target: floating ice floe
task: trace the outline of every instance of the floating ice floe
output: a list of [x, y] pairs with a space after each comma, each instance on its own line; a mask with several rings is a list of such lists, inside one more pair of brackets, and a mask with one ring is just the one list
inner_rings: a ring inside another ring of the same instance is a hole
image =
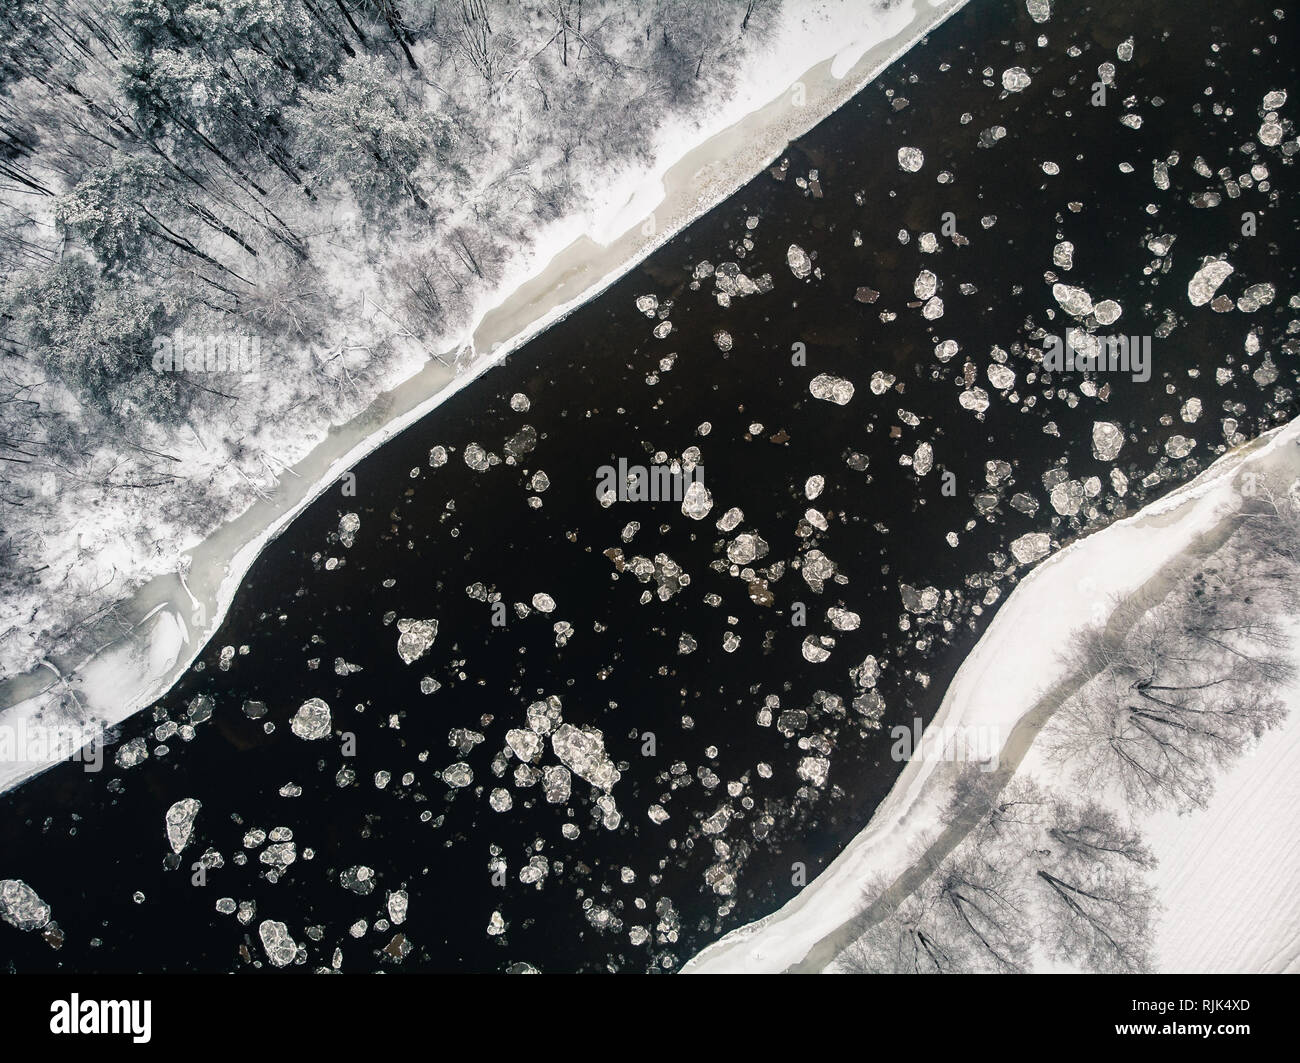
[[1124, 434], [1122, 429], [1116, 424], [1112, 422], [1095, 422], [1092, 429], [1092, 449], [1094, 458], [1100, 461], [1113, 461], [1118, 455], [1124, 443]]
[[268, 959], [273, 966], [282, 968], [292, 963], [296, 957], [298, 949], [285, 923], [266, 919], [259, 925], [259, 935]]
[[977, 413], [981, 413], [988, 409], [990, 402], [988, 394], [983, 388], [973, 387], [962, 391], [958, 398], [959, 404], [964, 408]]
[[897, 154], [899, 168], [906, 172], [918, 172], [924, 164], [924, 154], [920, 149], [913, 147], [900, 147]]
[[796, 278], [801, 279], [808, 277], [812, 270], [811, 258], [798, 244], [791, 244], [787, 251], [787, 262], [792, 272]]
[[571, 793], [571, 773], [568, 768], [557, 765], [547, 765], [543, 771], [543, 786], [547, 803], [555, 804], [564, 804], [569, 800]]
[[1193, 306], [1203, 306], [1211, 300], [1222, 283], [1235, 270], [1231, 264], [1223, 260], [1210, 260], [1199, 269], [1188, 284], [1187, 291], [1188, 297]]
[[927, 475], [933, 466], [933, 449], [931, 444], [927, 442], [922, 442], [917, 447], [912, 457], [913, 468], [917, 475], [922, 476]]
[[402, 889], [389, 894], [387, 900], [387, 908], [390, 920], [395, 925], [402, 925], [405, 921], [409, 908], [409, 898], [407, 892]]
[[605, 752], [602, 732], [594, 728], [579, 728], [564, 722], [552, 736], [552, 747], [555, 754], [565, 767], [597, 789], [610, 792], [622, 776]]
[[1010, 93], [1021, 92], [1031, 84], [1030, 76], [1022, 67], [1014, 66], [1004, 71], [1001, 79], [1004, 90]]
[[727, 510], [721, 518], [714, 524], [718, 530], [725, 533], [732, 531], [743, 521], [744, 517], [743, 511], [739, 508], [733, 506]]
[[530, 729], [520, 729], [516, 728], [508, 731], [506, 735], [506, 744], [521, 762], [527, 763], [536, 761], [544, 750], [544, 741], [541, 735]]
[[805, 756], [799, 761], [797, 772], [800, 777], [818, 787], [824, 786], [828, 777], [830, 762], [828, 758], [819, 756]]
[[1053, 486], [1050, 493], [1051, 504], [1058, 514], [1065, 516], [1072, 516], [1077, 515], [1082, 505], [1085, 495], [1083, 484], [1076, 480], [1067, 480]]
[[701, 481], [693, 480], [688, 486], [683, 496], [681, 507], [683, 515], [695, 520], [703, 520], [712, 509], [713, 503], [711, 492], [704, 485]]
[[1122, 306], [1114, 300], [1104, 300], [1095, 304], [1093, 312], [1099, 324], [1104, 325], [1113, 324], [1122, 314]]
[[939, 593], [937, 589], [931, 586], [919, 590], [907, 584], [900, 584], [900, 595], [905, 609], [909, 612], [916, 614], [931, 612], [939, 603]]
[[302, 704], [291, 720], [290, 725], [292, 733], [301, 739], [311, 741], [326, 738], [331, 732], [331, 712], [327, 703], [319, 698], [312, 698]]
[[804, 640], [802, 646], [802, 655], [804, 659], [812, 663], [822, 663], [829, 659], [835, 644], [834, 638], [826, 636], [807, 635]]
[[1276, 293], [1273, 285], [1269, 283], [1257, 283], [1246, 288], [1242, 295], [1237, 300], [1237, 309], [1244, 313], [1252, 313], [1264, 306], [1271, 304], [1274, 300]]
[[857, 630], [860, 626], [861, 618], [859, 614], [850, 610], [835, 606], [829, 607], [826, 614], [828, 620], [836, 630], [843, 631]]
[[728, 560], [737, 565], [747, 565], [768, 553], [768, 545], [760, 536], [750, 533], [742, 533], [728, 545], [727, 552]]
[[1015, 372], [1006, 366], [999, 363], [994, 363], [987, 368], [987, 377], [992, 386], [999, 390], [1007, 390], [1014, 386], [1016, 378]]
[[1057, 302], [1066, 312], [1075, 317], [1084, 318], [1093, 311], [1093, 303], [1090, 294], [1084, 289], [1057, 282], [1053, 285], [1052, 293]]
[[1158, 257], [1163, 257], [1168, 254], [1176, 239], [1176, 236], [1171, 234], [1164, 234], [1150, 237], [1147, 241], [1147, 247], [1150, 252]]
[[355, 513], [348, 512], [341, 517], [338, 528], [338, 533], [340, 540], [344, 546], [350, 548], [354, 543], [356, 534], [360, 526], [360, 517]]
[[18, 879], [0, 880], [0, 918], [19, 930], [28, 931], [39, 929], [47, 925], [53, 911], [28, 884]]
[[397, 620], [397, 627], [400, 634], [397, 647], [399, 655], [405, 663], [410, 664], [426, 653], [436, 637], [438, 630], [438, 621], [434, 619], [420, 620], [407, 618]]
[[803, 559], [800, 570], [805, 581], [814, 592], [821, 593], [825, 582], [834, 578], [837, 570], [835, 563], [820, 550], [812, 549], [807, 552]]
[[1010, 545], [1011, 553], [1018, 563], [1023, 565], [1032, 563], [1047, 555], [1050, 550], [1051, 542], [1049, 535], [1042, 533], [1029, 533], [1016, 538]]
[[118, 767], [124, 769], [130, 769], [140, 764], [149, 757], [147, 743], [143, 737], [137, 737], [125, 743], [120, 747], [115, 756], [115, 762]]
[[847, 405], [854, 395], [854, 386], [850, 381], [823, 373], [816, 376], [809, 382], [809, 389], [814, 398], [840, 405]]
[[185, 798], [173, 804], [168, 810], [165, 817], [166, 833], [170, 845], [174, 853], [180, 854], [190, 841], [196, 818], [201, 808], [201, 802], [193, 798]]

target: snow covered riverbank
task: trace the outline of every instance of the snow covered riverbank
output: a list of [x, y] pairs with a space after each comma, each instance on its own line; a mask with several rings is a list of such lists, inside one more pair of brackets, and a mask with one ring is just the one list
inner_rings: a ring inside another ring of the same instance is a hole
[[[110, 727], [160, 697], [186, 669], [219, 626], [247, 570], [267, 543], [356, 462], [436, 407], [502, 358], [611, 283], [680, 229], [733, 192], [779, 155], [785, 145], [842, 104], [920, 37], [963, 6], [966, 0], [910, 0], [873, 19], [858, 0], [820, 0], [786, 5], [770, 46], [742, 76], [739, 90], [693, 124], [679, 123], [660, 130], [651, 165], [611, 181], [602, 201], [538, 234], [533, 247], [479, 307], [463, 344], [475, 357], [459, 374], [432, 360], [347, 423], [285, 452], [286, 465], [274, 487], [202, 540], [179, 551], [180, 571], [160, 571], [158, 559], [122, 553], [113, 557], [113, 576], [133, 583], [149, 575], [146, 560], [157, 574], [127, 601], [88, 601], [94, 619], [82, 633], [88, 653], [48, 646], [45, 665], [0, 683], [0, 727], [34, 733], [43, 725], [66, 727], [69, 722]], [[37, 744], [36, 752], [0, 760], [0, 791], [7, 790], [73, 751], [58, 744]]]
[[[929, 730], [974, 728], [1004, 736], [998, 770], [1013, 772], [1022, 765], [1042, 777], [1050, 770], [1040, 761], [1032, 740], [1067, 693], [1060, 654], [1085, 625], [1115, 614], [1115, 603], [1150, 594], [1170, 565], [1214, 539], [1229, 517], [1240, 509], [1242, 478], [1249, 473], [1283, 492], [1300, 478], [1300, 420], [1225, 455], [1204, 473], [1142, 511], [1076, 543], [1041, 564], [1013, 592], [956, 675]], [[1168, 913], [1156, 946], [1162, 969], [1285, 969], [1296, 962], [1296, 904], [1292, 891], [1298, 859], [1290, 823], [1298, 795], [1286, 770], [1295, 763], [1297, 732], [1294, 714], [1226, 778], [1208, 810], [1185, 817], [1151, 816], [1144, 830], [1162, 863], [1155, 879]], [[940, 826], [958, 764], [932, 759], [910, 761], [866, 827], [834, 862], [796, 898], [770, 916], [732, 932], [696, 956], [685, 968], [687, 973], [776, 972], [793, 968], [823, 970], [836, 953], [842, 929], [863, 907], [862, 885], [875, 876], [894, 881], [916, 862], [918, 839]], [[1239, 901], [1245, 890], [1253, 897], [1250, 934], [1240, 934], [1220, 916], [1224, 896]], [[1250, 859], [1234, 860], [1227, 841], [1250, 850]], [[1263, 837], [1278, 847], [1265, 853], [1257, 843]], [[1210, 861], [1203, 846], [1215, 846]]]

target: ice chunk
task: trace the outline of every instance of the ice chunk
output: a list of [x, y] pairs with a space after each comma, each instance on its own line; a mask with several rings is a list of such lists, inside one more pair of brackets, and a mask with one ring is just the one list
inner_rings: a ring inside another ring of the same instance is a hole
[[693, 480], [689, 485], [684, 493], [681, 509], [683, 514], [695, 520], [701, 520], [706, 517], [712, 508], [713, 502], [711, 494], [701, 481]]
[[1199, 269], [1188, 284], [1187, 293], [1192, 306], [1202, 306], [1210, 301], [1219, 287], [1233, 271], [1232, 265], [1222, 260], [1210, 260]]
[[18, 879], [0, 880], [0, 918], [23, 932], [42, 928], [48, 924], [52, 910], [29, 885]]
[[854, 386], [850, 381], [824, 374], [819, 374], [810, 381], [809, 388], [810, 392], [815, 398], [842, 406], [847, 405], [854, 395]]
[[1029, 564], [1038, 560], [1047, 555], [1050, 550], [1051, 541], [1049, 535], [1042, 533], [1029, 533], [1016, 538], [1010, 545], [1010, 549], [1017, 562], [1021, 564]]
[[803, 279], [809, 275], [812, 269], [811, 260], [807, 253], [797, 244], [791, 244], [787, 251], [787, 261], [792, 272], [796, 278]]
[[1119, 425], [1111, 422], [1095, 422], [1092, 429], [1092, 447], [1094, 458], [1100, 461], [1113, 461], [1118, 455], [1124, 443], [1124, 434]]
[[331, 728], [331, 712], [327, 703], [319, 698], [312, 698], [302, 704], [292, 719], [290, 725], [293, 734], [304, 740], [318, 740], [329, 736]]
[[268, 958], [273, 966], [282, 968], [292, 963], [296, 957], [298, 948], [284, 923], [265, 919], [259, 926], [259, 935]]
[[1093, 309], [1093, 303], [1090, 295], [1085, 289], [1060, 283], [1055, 283], [1052, 289], [1052, 294], [1060, 306], [1068, 313], [1075, 317], [1086, 317]]
[[190, 841], [195, 820], [201, 808], [201, 802], [193, 798], [185, 798], [173, 804], [167, 812], [165, 817], [167, 838], [174, 853], [179, 854]]
[[409, 664], [425, 654], [432, 644], [438, 632], [438, 620], [399, 619], [397, 625], [400, 635], [398, 643], [398, 653], [403, 661]]
[[585, 727], [581, 729], [565, 722], [552, 734], [552, 747], [559, 760], [571, 771], [599, 790], [610, 791], [622, 776], [605, 752], [602, 732], [595, 728]]
[[1031, 81], [1030, 76], [1022, 67], [1014, 66], [1004, 71], [1002, 75], [1002, 86], [1008, 93], [1016, 93], [1022, 91], [1030, 85]]
[[924, 154], [919, 148], [906, 146], [898, 149], [897, 157], [899, 168], [906, 172], [918, 172], [924, 164]]

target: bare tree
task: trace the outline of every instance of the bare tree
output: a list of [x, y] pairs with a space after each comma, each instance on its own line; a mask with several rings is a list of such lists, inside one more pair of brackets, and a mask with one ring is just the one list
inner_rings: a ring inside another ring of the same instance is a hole
[[1236, 548], [1237, 536], [1217, 558], [1139, 621], [1120, 644], [1114, 644], [1099, 627], [1085, 632], [1076, 650], [1075, 665], [1097, 676], [1061, 709], [1043, 737], [1052, 759], [1070, 765], [1074, 776], [1086, 786], [1102, 786], [1114, 779], [1134, 806], [1149, 809], [1171, 804], [1178, 808], [1203, 807], [1213, 792], [1214, 771], [1230, 763], [1286, 714], [1278, 690], [1294, 678], [1287, 629], [1274, 609], [1287, 590], [1264, 565], [1246, 562]]
[[1156, 862], [1136, 831], [1121, 824], [1114, 812], [1095, 802], [1077, 804], [1059, 799], [1053, 802], [1050, 824], [1046, 829], [1047, 847], [1033, 851], [1039, 865], [1035, 874], [1040, 886], [1041, 936], [1049, 955], [1098, 973], [1140, 972], [1149, 969], [1154, 892], [1143, 876]]
[[1055, 959], [1092, 972], [1140, 971], [1148, 968], [1154, 895], [1143, 876], [1155, 863], [1139, 834], [1106, 808], [1093, 802], [1077, 804], [1046, 792], [1031, 779], [1020, 777], [1012, 781], [987, 813], [914, 892], [897, 902], [890, 896], [897, 887], [876, 879], [869, 887], [868, 924], [859, 938], [835, 960], [838, 969], [853, 973], [1021, 972], [1029, 969], [1036, 948]]

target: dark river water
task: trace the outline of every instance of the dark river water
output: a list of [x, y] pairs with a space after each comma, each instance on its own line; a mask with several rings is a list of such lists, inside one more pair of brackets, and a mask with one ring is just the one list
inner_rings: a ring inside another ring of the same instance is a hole
[[[51, 905], [57, 929], [25, 934], [0, 925], [0, 963], [19, 970], [271, 970], [258, 927], [280, 921], [299, 948], [294, 970], [673, 970], [723, 932], [775, 910], [821, 871], [864, 824], [898, 775], [889, 728], [931, 718], [950, 679], [1026, 566], [1012, 560], [1009, 544], [1028, 533], [1048, 533], [1054, 549], [1137, 508], [1203, 469], [1235, 434], [1245, 439], [1296, 415], [1294, 99], [1278, 107], [1276, 140], [1262, 103], [1269, 92], [1295, 89], [1295, 18], [1277, 19], [1270, 4], [1167, 2], [1066, 5], [1040, 26], [1019, 2], [976, 0], [739, 191], [607, 290], [358, 465], [262, 553], [202, 658], [165, 698], [124, 725], [110, 754], [141, 738], [151, 754], [142, 764], [90, 773], [66, 763], [0, 799], [0, 877], [23, 878]], [[698, 520], [673, 500], [598, 502], [600, 466], [670, 463], [694, 448], [713, 507]], [[1043, 339], [1069, 326], [1152, 338], [1150, 380], [1119, 372], [1042, 374]], [[1187, 287], [1205, 256], [1226, 256], [1233, 268], [1212, 305], [1192, 306]], [[409, 665], [398, 655], [398, 621], [437, 619], [436, 641]], [[290, 719], [311, 698], [329, 704], [332, 733], [313, 742], [293, 734]], [[163, 817], [182, 798], [202, 802], [187, 845], [174, 856]], [[1071, 318], [1052, 291], [1060, 283], [1121, 306]], [[596, 749], [575, 775], [565, 798], [557, 732]], [[1120, 425], [1125, 445], [1114, 461], [1093, 454], [1094, 422]], [[846, 405], [813, 397], [821, 374], [855, 386]], [[901, 147], [924, 153], [916, 173], [900, 168]], [[344, 515], [360, 518], [352, 546], [339, 540]], [[1029, 85], [1004, 92], [1011, 68], [1024, 68]], [[1113, 80], [1100, 107], [1090, 102], [1100, 77]], [[732, 506], [744, 511], [733, 529], [716, 527]]]

